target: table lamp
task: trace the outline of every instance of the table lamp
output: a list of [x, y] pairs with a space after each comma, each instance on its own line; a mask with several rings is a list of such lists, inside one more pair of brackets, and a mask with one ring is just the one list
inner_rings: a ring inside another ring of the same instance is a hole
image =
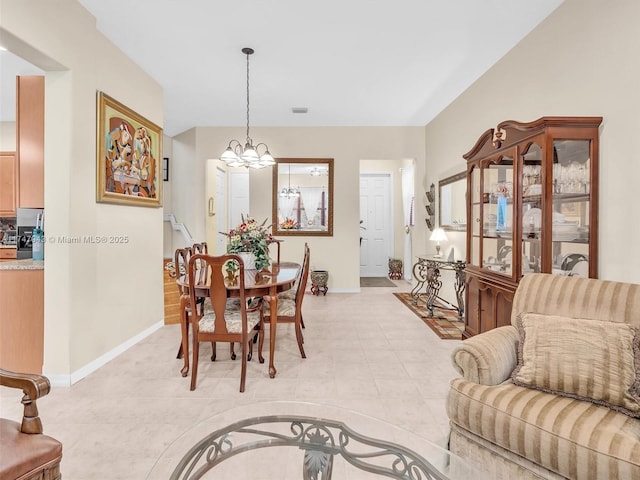
[[436, 242], [436, 252], [435, 257], [441, 257], [440, 250], [441, 247], [440, 244], [441, 241], [446, 241], [447, 239], [446, 235], [443, 229], [439, 228], [435, 228], [430, 236], [430, 240]]

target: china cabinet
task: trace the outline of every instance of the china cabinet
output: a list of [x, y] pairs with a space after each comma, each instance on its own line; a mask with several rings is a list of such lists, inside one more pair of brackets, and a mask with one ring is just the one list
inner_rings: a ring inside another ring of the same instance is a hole
[[520, 278], [530, 272], [540, 272], [597, 278], [598, 146], [598, 131], [602, 117], [544, 117], [529, 123], [506, 121], [485, 132], [470, 151], [463, 156], [467, 161], [467, 246], [465, 338], [509, 323], [513, 297]]

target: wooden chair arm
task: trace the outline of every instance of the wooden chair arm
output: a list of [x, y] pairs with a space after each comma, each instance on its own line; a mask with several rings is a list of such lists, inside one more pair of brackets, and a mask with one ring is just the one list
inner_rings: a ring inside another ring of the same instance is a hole
[[50, 392], [50, 382], [45, 376], [34, 374], [18, 373], [0, 369], [0, 385], [12, 388], [17, 388], [22, 390], [24, 394], [21, 401], [24, 406], [24, 412], [21, 427], [22, 433], [33, 434], [39, 434], [43, 433], [41, 421], [38, 415], [36, 400], [46, 395]]

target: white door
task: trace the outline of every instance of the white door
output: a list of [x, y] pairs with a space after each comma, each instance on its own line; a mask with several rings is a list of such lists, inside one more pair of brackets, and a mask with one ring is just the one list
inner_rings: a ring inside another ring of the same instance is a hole
[[229, 174], [229, 228], [232, 228], [241, 222], [242, 215], [248, 215], [250, 207], [249, 184], [249, 171], [231, 171]]
[[392, 240], [391, 177], [390, 173], [360, 174], [360, 218], [362, 227], [360, 233], [362, 239], [360, 247], [360, 277], [385, 277], [388, 273], [388, 260], [393, 250]]
[[226, 220], [226, 173], [220, 169], [216, 169], [216, 184], [215, 207], [216, 228], [215, 237], [215, 254], [220, 255], [226, 253], [226, 244], [227, 237], [218, 232], [223, 232], [228, 231]]

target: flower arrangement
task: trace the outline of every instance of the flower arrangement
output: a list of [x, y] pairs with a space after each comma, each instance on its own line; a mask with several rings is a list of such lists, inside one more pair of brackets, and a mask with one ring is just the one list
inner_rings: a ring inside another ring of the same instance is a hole
[[287, 217], [284, 221], [279, 224], [281, 229], [286, 230], [298, 229], [299, 228], [299, 224], [292, 219]]
[[270, 265], [268, 247], [274, 240], [269, 230], [270, 226], [266, 226], [267, 218], [260, 225], [251, 217], [242, 215], [242, 222], [236, 227], [232, 229], [227, 233], [219, 232], [228, 237], [227, 253], [238, 253], [247, 252], [255, 254], [255, 266], [258, 271]]

